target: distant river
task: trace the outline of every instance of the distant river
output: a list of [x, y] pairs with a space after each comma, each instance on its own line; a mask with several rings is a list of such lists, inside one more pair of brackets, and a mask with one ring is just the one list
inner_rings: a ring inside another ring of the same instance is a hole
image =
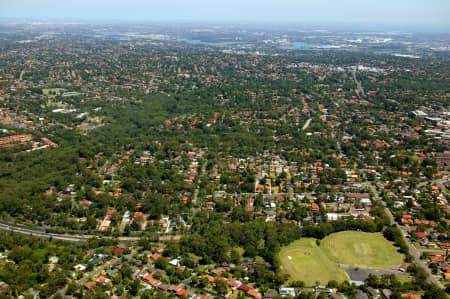
[[280, 49], [288, 50], [292, 50], [301, 49], [299, 50], [306, 49], [314, 49], [317, 45], [307, 43], [303, 42], [292, 42], [286, 45], [279, 46]]
[[121, 40], [132, 40], [136, 39], [134, 37], [125, 35], [119, 32], [103, 32], [96, 35], [98, 37], [117, 37]]
[[190, 44], [202, 45], [213, 46], [227, 46], [239, 44], [236, 42], [207, 42], [199, 40], [193, 39], [179, 38], [175, 39], [179, 42], [184, 42]]

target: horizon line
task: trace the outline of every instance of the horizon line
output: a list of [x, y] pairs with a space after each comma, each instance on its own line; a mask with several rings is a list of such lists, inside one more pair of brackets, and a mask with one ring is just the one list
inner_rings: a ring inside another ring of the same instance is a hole
[[334, 26], [336, 25], [344, 27], [353, 26], [379, 27], [394, 27], [390, 29], [395, 29], [395, 27], [419, 29], [418, 27], [426, 27], [423, 29], [450, 29], [450, 23], [445, 24], [427, 23], [403, 23], [359, 21], [344, 21], [340, 20], [326, 21], [301, 20], [261, 19], [205, 19], [183, 18], [154, 18], [144, 19], [138, 18], [134, 19], [126, 18], [117, 18], [113, 17], [109, 18], [70, 17], [4, 17], [0, 16], [0, 23], [15, 23], [24, 24], [31, 23], [62, 24], [66, 23], [83, 24], [112, 24], [128, 24], [132, 25], [143, 24], [158, 24], [162, 25], [179, 24], [214, 25], [262, 25], [319, 26]]

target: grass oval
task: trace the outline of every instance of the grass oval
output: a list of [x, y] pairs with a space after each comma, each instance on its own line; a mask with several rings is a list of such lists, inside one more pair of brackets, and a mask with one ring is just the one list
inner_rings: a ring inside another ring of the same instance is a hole
[[351, 231], [345, 231], [332, 234], [323, 239], [320, 246], [329, 257], [338, 263], [349, 265], [355, 267], [365, 268], [384, 269], [391, 268], [401, 264], [404, 258], [402, 254], [398, 252], [398, 248], [393, 245], [393, 243], [385, 239], [381, 233], [371, 233]]

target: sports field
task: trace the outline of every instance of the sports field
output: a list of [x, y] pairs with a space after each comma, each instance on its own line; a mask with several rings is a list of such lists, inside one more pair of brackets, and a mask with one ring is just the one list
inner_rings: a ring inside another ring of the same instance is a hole
[[318, 280], [322, 286], [330, 280], [344, 281], [348, 279], [344, 269], [339, 267], [339, 264], [344, 264], [352, 267], [382, 269], [388, 269], [401, 264], [404, 256], [398, 252], [398, 249], [385, 239], [381, 233], [370, 233], [351, 231], [346, 231], [333, 234], [327, 237], [321, 241], [320, 246], [316, 246], [316, 239], [312, 238], [303, 238], [292, 243], [288, 246], [282, 248], [280, 252], [280, 258], [282, 265], [282, 270], [286, 272], [291, 276], [291, 280], [301, 280], [305, 282], [307, 286], [314, 285]]
[[330, 259], [323, 250], [316, 245], [316, 239], [310, 238], [303, 238], [294, 242], [288, 246], [281, 248], [280, 257], [283, 269], [286, 272], [291, 276], [291, 280], [303, 280], [307, 286], [314, 285], [316, 281], [319, 281], [322, 286], [331, 280], [343, 281], [347, 279], [345, 272], [339, 268], [338, 264]]
[[323, 250], [330, 258], [339, 263], [362, 268], [387, 269], [402, 263], [404, 256], [399, 253], [397, 248], [393, 246], [392, 242], [385, 239], [381, 233], [370, 233], [350, 231], [336, 233], [331, 235], [322, 240], [321, 247]]

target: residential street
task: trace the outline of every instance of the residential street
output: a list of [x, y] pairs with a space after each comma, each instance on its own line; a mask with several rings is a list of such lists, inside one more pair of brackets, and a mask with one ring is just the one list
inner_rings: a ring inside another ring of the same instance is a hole
[[388, 216], [390, 220], [391, 225], [394, 224], [402, 231], [402, 235], [403, 239], [409, 248], [410, 254], [414, 259], [414, 261], [424, 269], [428, 275], [429, 282], [434, 284], [443, 289], [445, 288], [439, 280], [433, 275], [428, 267], [420, 258], [421, 253], [414, 246], [411, 242], [405, 235], [404, 231], [400, 225], [396, 222], [391, 212], [384, 202], [380, 197], [378, 192], [374, 186], [370, 182], [367, 184], [371, 190], [375, 195], [375, 199], [383, 204], [385, 212]]
[[[84, 284], [89, 281], [90, 278], [98, 276], [101, 272], [111, 267], [115, 266], [121, 262], [121, 258], [116, 257], [112, 257], [111, 260], [108, 261], [102, 265], [97, 267], [96, 268], [95, 270], [89, 273], [79, 280], [77, 282], [80, 284]], [[130, 254], [123, 256], [127, 259], [131, 258], [136, 252], [136, 250], [132, 250]]]

